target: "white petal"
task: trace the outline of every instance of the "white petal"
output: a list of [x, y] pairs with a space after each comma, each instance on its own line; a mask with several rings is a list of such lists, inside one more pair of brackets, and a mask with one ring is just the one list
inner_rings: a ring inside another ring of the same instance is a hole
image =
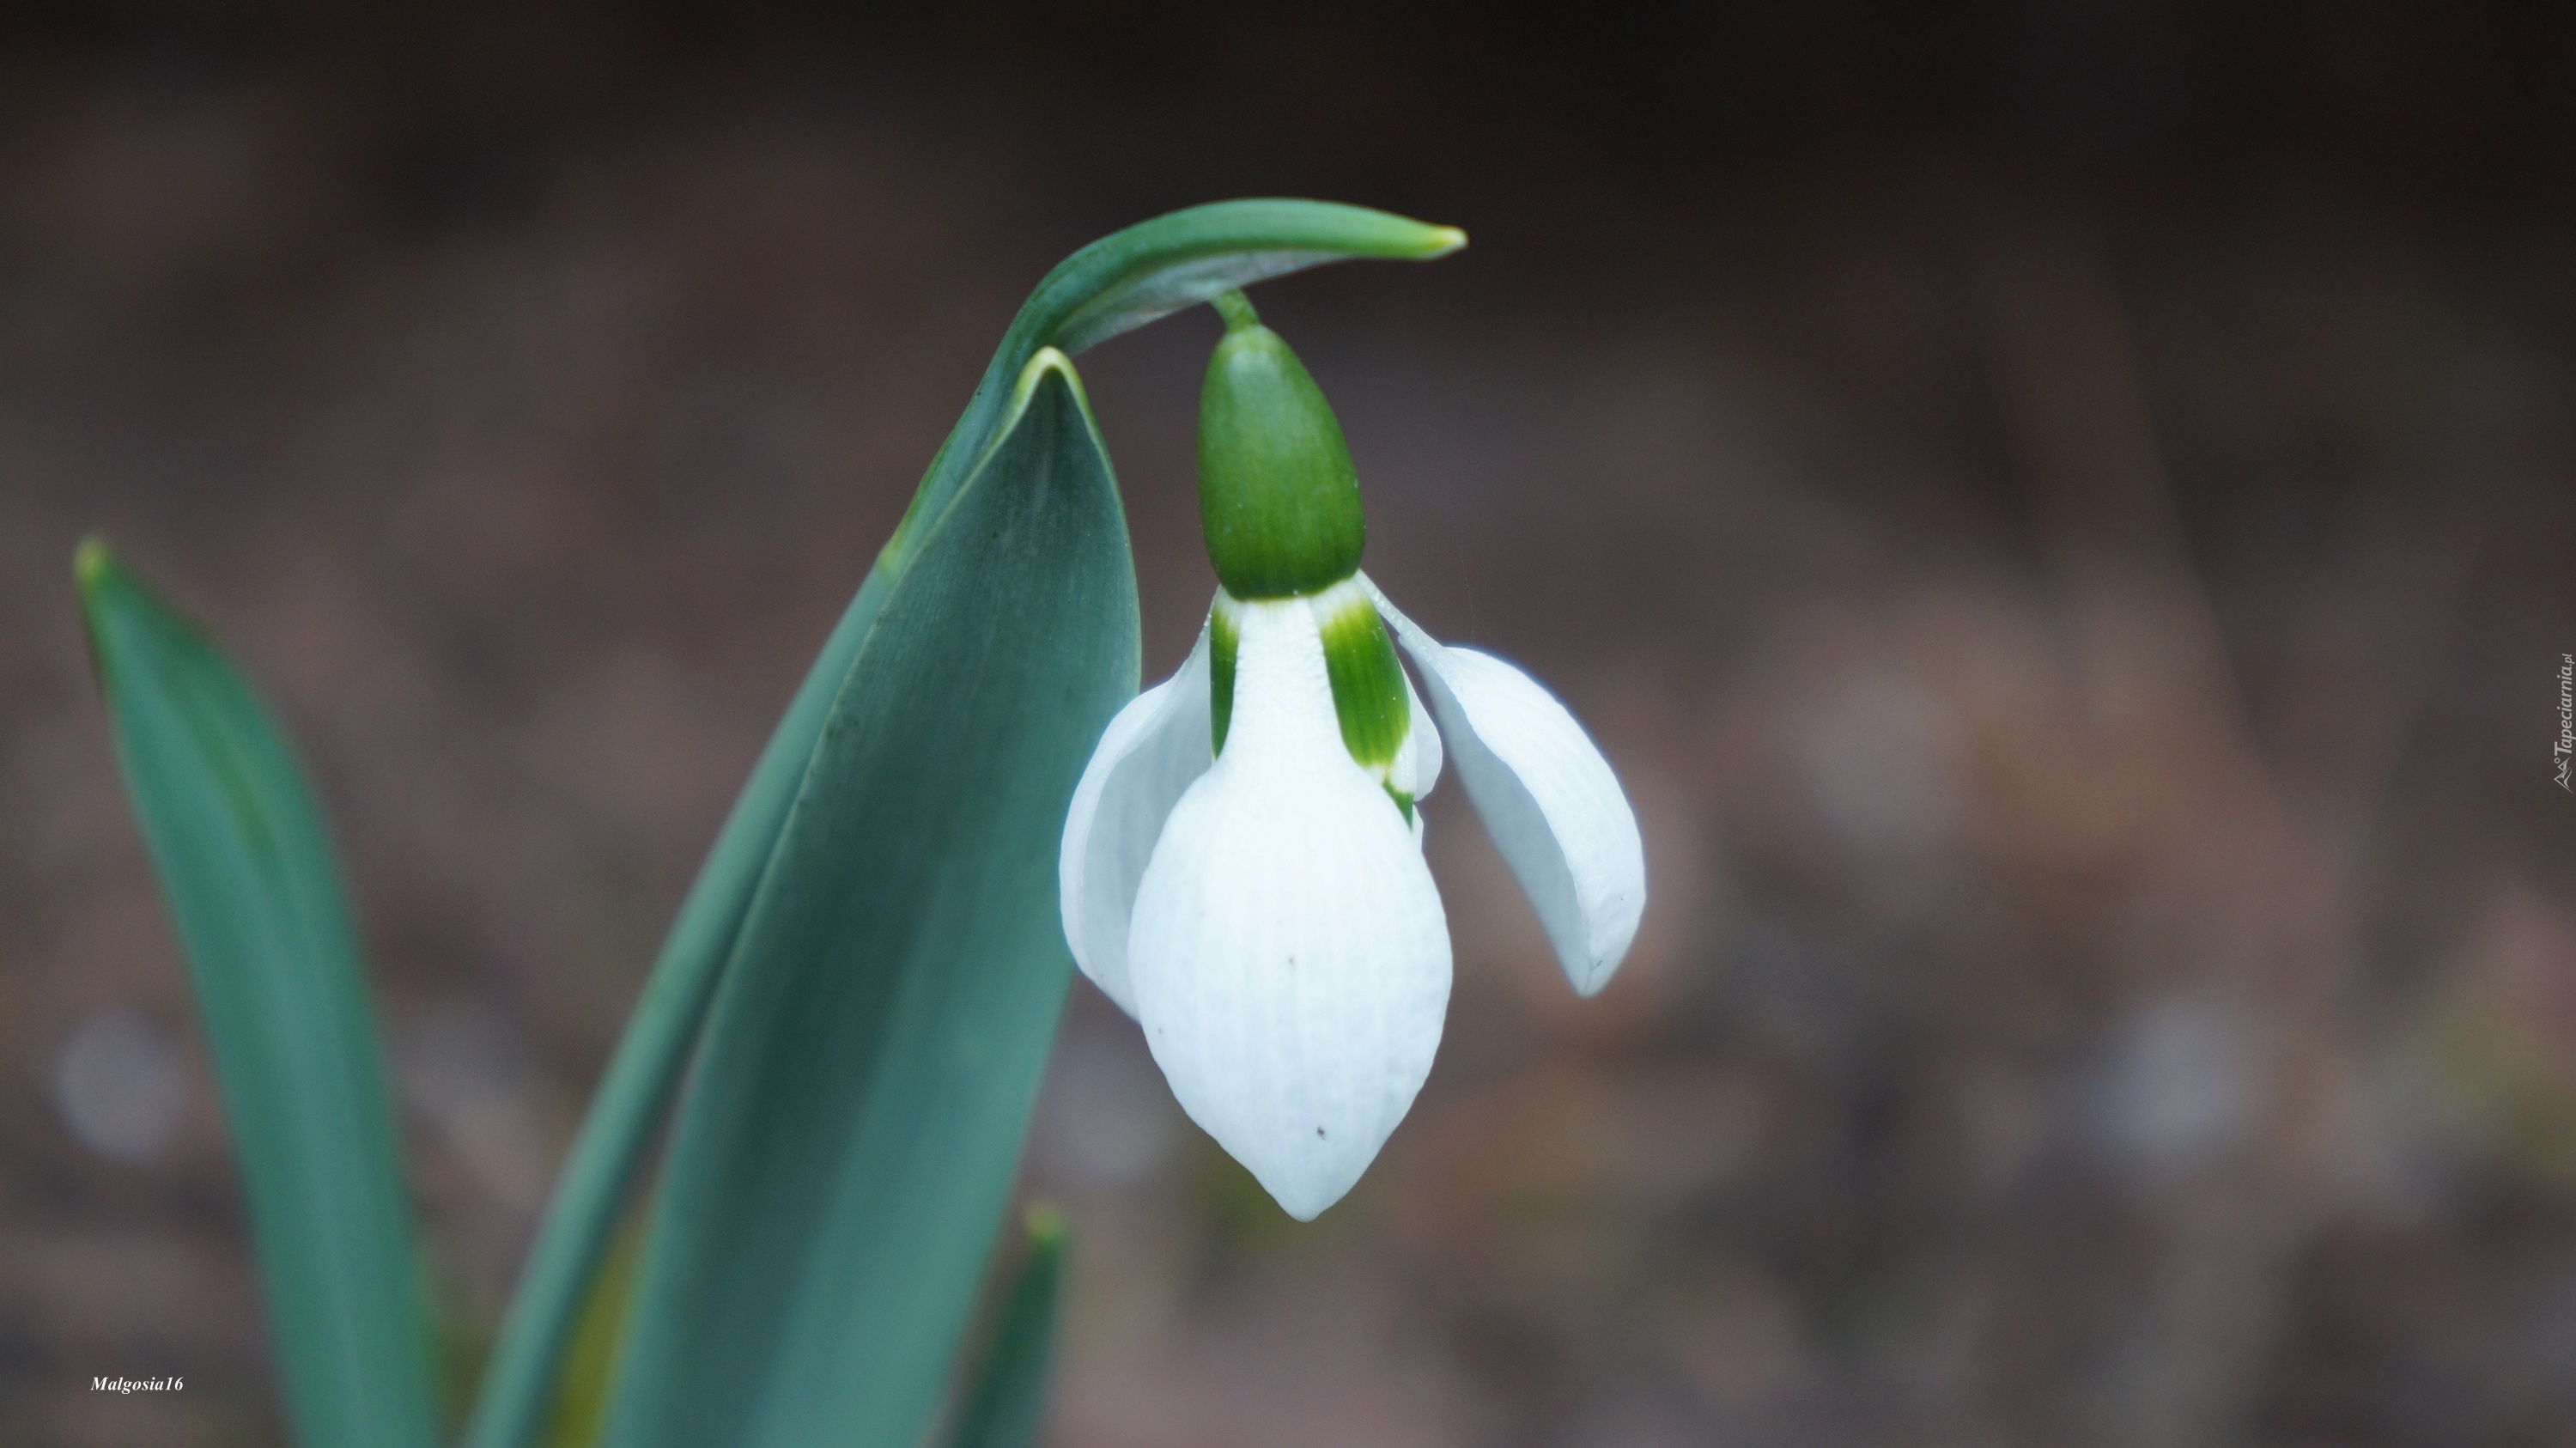
[[1563, 705], [1519, 669], [1475, 650], [1442, 647], [1394, 608], [1370, 585], [1381, 612], [1423, 673], [1432, 708], [1465, 789], [1499, 851], [1531, 901], [1572, 985], [1589, 996], [1605, 985], [1634, 939], [1646, 897], [1642, 842], [1634, 815], [1607, 761]]
[[1302, 604], [1242, 604], [1235, 701], [1225, 751], [1173, 810], [1141, 883], [1130, 934], [1133, 991], [1149, 1045], [1184, 1109], [1257, 1178], [1291, 1216], [1309, 1220], [1349, 1190], [1410, 1106], [1435, 1056], [1448, 996], [1451, 951], [1438, 896], [1409, 829], [1379, 782], [1351, 760], [1339, 734], [1317, 630]]
[[1405, 676], [1406, 693], [1410, 712], [1410, 729], [1390, 773], [1389, 784], [1419, 800], [1431, 793], [1443, 765], [1443, 751], [1438, 731], [1408, 672]]
[[1128, 928], [1140, 882], [1169, 814], [1189, 785], [1207, 771], [1211, 761], [1209, 638], [1205, 624], [1196, 646], [1176, 675], [1131, 700], [1108, 725], [1078, 785], [1069, 808], [1059, 859], [1060, 906], [1066, 938], [1083, 973], [1132, 1017], [1137, 1013], [1129, 983]]

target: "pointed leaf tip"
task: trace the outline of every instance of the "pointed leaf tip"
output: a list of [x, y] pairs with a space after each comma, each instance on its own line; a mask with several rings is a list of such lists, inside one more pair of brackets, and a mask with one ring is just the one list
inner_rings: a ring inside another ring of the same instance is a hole
[[1039, 385], [1050, 375], [1057, 377], [1070, 388], [1088, 412], [1087, 394], [1069, 356], [1057, 347], [1049, 345], [1038, 348], [1023, 369], [1015, 386], [1012, 412], [998, 431], [1007, 434], [1014, 425]]
[[948, 1448], [1029, 1448], [1040, 1439], [1062, 1293], [1067, 1232], [1063, 1213], [1049, 1203], [1032, 1205], [1023, 1220], [1029, 1242], [1006, 1297], [994, 1333], [967, 1388], [955, 1432], [948, 1438]]
[[103, 534], [93, 533], [81, 539], [74, 552], [73, 569], [76, 584], [85, 595], [101, 584], [115, 566], [116, 560]]
[[1068, 1234], [1069, 1226], [1065, 1213], [1051, 1202], [1039, 1202], [1032, 1205], [1025, 1214], [1023, 1225], [1024, 1233], [1035, 1247], [1050, 1247], [1060, 1245]]

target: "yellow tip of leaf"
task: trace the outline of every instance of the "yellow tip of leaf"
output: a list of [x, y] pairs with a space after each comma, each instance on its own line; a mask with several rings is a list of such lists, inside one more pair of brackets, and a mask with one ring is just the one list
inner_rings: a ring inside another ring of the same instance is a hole
[[1024, 1217], [1024, 1231], [1034, 1245], [1049, 1246], [1061, 1242], [1068, 1232], [1068, 1221], [1062, 1210], [1051, 1203], [1039, 1202], [1030, 1207]]
[[75, 548], [74, 573], [76, 583], [84, 590], [98, 586], [115, 566], [115, 558], [103, 535], [94, 533], [83, 538]]

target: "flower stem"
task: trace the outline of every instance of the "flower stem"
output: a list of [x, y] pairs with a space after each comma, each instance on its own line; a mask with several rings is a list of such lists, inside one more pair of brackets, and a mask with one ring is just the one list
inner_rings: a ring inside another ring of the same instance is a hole
[[1240, 331], [1261, 325], [1258, 314], [1240, 289], [1225, 292], [1213, 297], [1210, 304], [1223, 316], [1229, 333]]

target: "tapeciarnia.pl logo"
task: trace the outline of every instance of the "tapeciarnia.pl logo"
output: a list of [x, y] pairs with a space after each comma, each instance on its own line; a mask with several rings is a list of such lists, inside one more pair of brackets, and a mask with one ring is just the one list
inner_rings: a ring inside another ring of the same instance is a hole
[[92, 1391], [128, 1394], [139, 1392], [177, 1391], [184, 1390], [184, 1378], [176, 1376], [139, 1379], [100, 1376], [93, 1378]]
[[2564, 789], [2576, 794], [2576, 785], [2571, 785], [2571, 763], [2576, 763], [2576, 654], [2563, 654], [2558, 676], [2560, 691], [2559, 707], [2560, 731], [2553, 748], [2556, 782]]

